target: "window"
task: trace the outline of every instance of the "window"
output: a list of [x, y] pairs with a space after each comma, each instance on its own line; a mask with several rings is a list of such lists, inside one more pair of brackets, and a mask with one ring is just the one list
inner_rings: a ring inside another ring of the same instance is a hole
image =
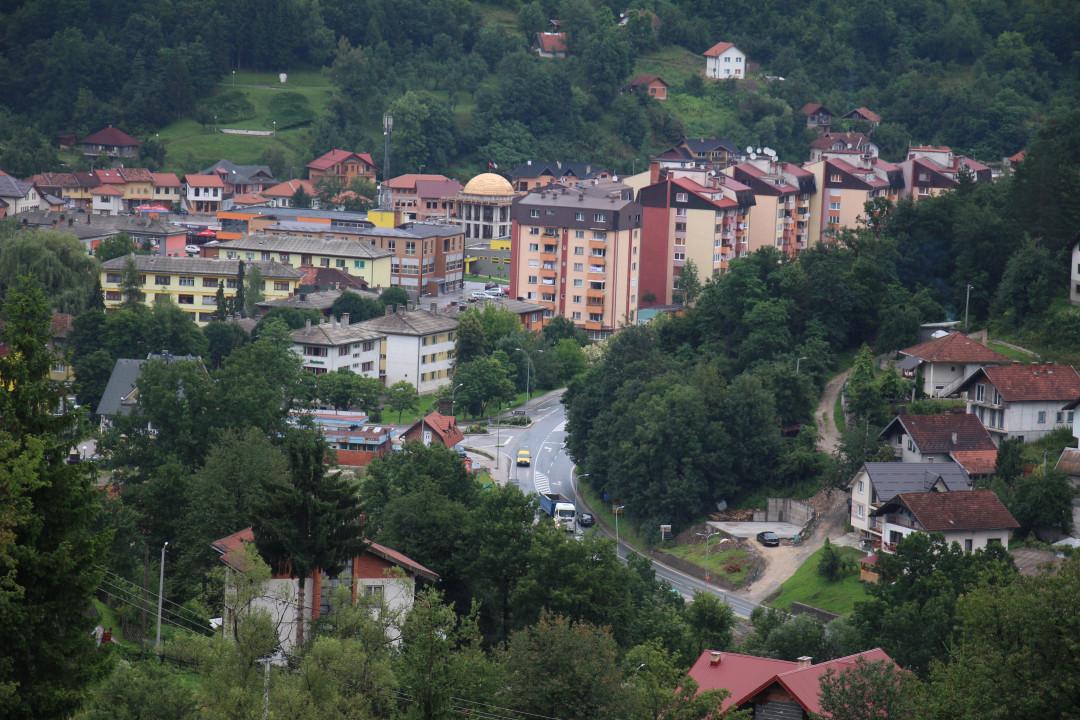
[[840, 210], [840, 202], [838, 201], [832, 201], [834, 202], [830, 202], [829, 209], [832, 210], [836, 210], [836, 211]]
[[854, 513], [856, 518], [861, 519], [865, 517], [865, 508], [863, 504], [859, 503], [853, 503]]
[[528, 250], [531, 252], [538, 252], [539, 250], [539, 244], [537, 243], [530, 243], [528, 246]]
[[902, 447], [903, 445], [904, 436], [903, 433], [899, 433], [897, 436], [896, 442], [897, 446]]
[[582, 230], [576, 230], [575, 233], [575, 239], [584, 239], [586, 233]]
[[530, 218], [538, 218], [540, 217], [540, 213], [539, 209], [531, 209], [529, 215]]
[[864, 480], [858, 480], [857, 490], [859, 493], [863, 493], [865, 487]]
[[574, 263], [573, 266], [573, 271], [576, 272], [583, 272], [583, 267], [584, 269], [583, 263]]
[[572, 302], [576, 304], [580, 304], [582, 301], [582, 296], [578, 295], [573, 295], [572, 298]]
[[575, 221], [582, 222], [586, 221], [585, 220], [585, 213], [580, 211], [575, 213]]
[[531, 226], [533, 227], [529, 227], [529, 234], [532, 235], [539, 235], [540, 233], [540, 228], [536, 226]]
[[579, 278], [573, 280], [573, 287], [582, 287], [583, 285], [583, 280]]
[[216, 306], [216, 296], [202, 296], [202, 304], [206, 306]]
[[105, 292], [105, 299], [108, 301], [119, 301], [123, 298], [121, 292], [117, 291], [110, 290]]
[[288, 281], [274, 281], [274, 291], [288, 291], [290, 288]]
[[834, 183], [838, 183], [842, 182], [842, 176], [838, 173], [832, 173], [829, 177], [829, 181]]
[[219, 281], [215, 278], [205, 277], [203, 278], [202, 287], [205, 288], [214, 288], [218, 287]]
[[305, 356], [312, 357], [325, 357], [329, 354], [327, 348], [315, 346], [304, 346], [303, 352]]
[[915, 452], [915, 447], [913, 441], [909, 438], [907, 442], [907, 450], [910, 452]]
[[675, 222], [675, 232], [686, 232], [686, 222]]
[[606, 241], [607, 237], [607, 232], [603, 231], [594, 231], [592, 235], [592, 239], [602, 241]]
[[369, 361], [362, 363], [361, 368], [362, 372], [370, 372], [374, 370], [374, 361]]
[[321, 257], [320, 262], [321, 267], [329, 268], [330, 266], [330, 259], [328, 258], [322, 258]]
[[416, 241], [406, 241], [405, 246], [405, 255], [416, 255]]
[[346, 261], [343, 259], [336, 259], [335, 264], [337, 268], [345, 268], [346, 266]]
[[981, 383], [976, 384], [976, 401], [981, 402], [985, 399], [985, 385]]
[[194, 305], [194, 296], [190, 294], [179, 294], [178, 297], [178, 304], [185, 305]]
[[606, 213], [594, 213], [594, 222], [606, 222]]
[[1060, 424], [1064, 422], [1064, 413], [1063, 411], [1059, 411], [1057, 412], [1056, 413], [1056, 423]]
[[685, 251], [676, 250], [674, 253], [674, 261], [685, 261]]
[[676, 193], [676, 202], [684, 203], [688, 202], [688, 193]]
[[122, 273], [107, 273], [106, 281], [109, 283], [118, 284], [122, 282]]
[[573, 312], [572, 313], [572, 320], [579, 321], [581, 320], [582, 316], [580, 311], [575, 311]]
[[171, 280], [170, 276], [156, 275], [155, 278], [155, 285], [160, 286], [168, 286], [171, 284]]
[[1037, 424], [1046, 424], [1046, 411], [1038, 411], [1037, 418]]
[[1001, 546], [1002, 542], [1001, 538], [988, 538], [987, 541], [987, 547]]
[[533, 275], [529, 275], [527, 279], [527, 283], [530, 284], [534, 284], [538, 282], [537, 276]]
[[381, 598], [383, 594], [383, 585], [369, 585], [365, 587], [365, 595], [369, 597]]
[[348, 356], [350, 353], [350, 345], [343, 345], [338, 348], [338, 353], [339, 357], [342, 356]]
[[996, 388], [994, 389], [993, 404], [998, 405], [1002, 404], [1002, 398], [1000, 394]]
[[576, 256], [582, 256], [585, 254], [584, 251], [584, 247], [582, 246], [576, 246], [575, 245], [573, 254]]
[[970, 538], [964, 540], [964, 549], [966, 553], [971, 553], [973, 549], [973, 540]]
[[281, 263], [285, 264], [289, 264], [291, 259], [289, 253], [279, 253], [279, 259]]
[[1072, 424], [1074, 420], [1074, 411], [1068, 411], [1067, 414], [1067, 423]]

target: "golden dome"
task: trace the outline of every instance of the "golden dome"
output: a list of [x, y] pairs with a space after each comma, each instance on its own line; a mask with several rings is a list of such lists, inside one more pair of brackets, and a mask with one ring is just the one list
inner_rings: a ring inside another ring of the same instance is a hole
[[511, 183], [500, 175], [493, 173], [483, 173], [471, 179], [463, 188], [462, 194], [485, 196], [512, 196], [514, 192]]

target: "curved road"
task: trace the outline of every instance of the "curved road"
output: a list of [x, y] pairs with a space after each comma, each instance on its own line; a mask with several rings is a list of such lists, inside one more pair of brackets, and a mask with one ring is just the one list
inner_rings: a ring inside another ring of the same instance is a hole
[[[561, 402], [562, 391], [556, 391], [533, 399], [527, 409], [534, 422], [529, 428], [504, 428], [497, 434], [490, 434], [485, 438], [486, 446], [479, 438], [469, 443], [499, 454], [499, 467], [497, 474], [500, 481], [508, 479], [525, 493], [556, 492], [578, 501], [574, 479], [574, 463], [564, 449], [566, 433], [565, 411]], [[687, 599], [692, 598], [694, 592], [708, 592], [727, 602], [737, 616], [747, 618], [758, 605], [750, 600], [725, 591], [648, 557], [656, 574], [666, 581]], [[513, 462], [519, 449], [529, 449], [533, 459], [532, 467], [517, 467]], [[638, 551], [621, 542], [617, 550], [621, 558]]]

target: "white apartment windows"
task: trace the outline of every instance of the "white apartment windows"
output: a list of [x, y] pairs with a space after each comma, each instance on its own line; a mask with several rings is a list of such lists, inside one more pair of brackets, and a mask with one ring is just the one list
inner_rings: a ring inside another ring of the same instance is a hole
[[589, 320], [592, 322], [603, 322], [603, 313], [589, 313]]
[[835, 215], [829, 214], [829, 223], [833, 225], [840, 225], [840, 215]]
[[202, 304], [208, 306], [216, 306], [216, 296], [202, 296]]
[[836, 211], [840, 210], [840, 202], [838, 201], [831, 201], [829, 207], [830, 210], [836, 210]]
[[191, 287], [195, 286], [195, 277], [181, 276], [179, 279], [179, 285], [186, 287]]
[[538, 252], [539, 250], [539, 244], [537, 243], [530, 243], [528, 246], [528, 250], [531, 252]]
[[539, 209], [531, 209], [530, 212], [529, 216], [532, 218], [539, 218], [540, 214]]
[[1038, 424], [1046, 424], [1046, 411], [1038, 411], [1037, 420]]
[[829, 177], [830, 182], [838, 183], [842, 182], [842, 176], [838, 173], [832, 173]]
[[857, 490], [859, 493], [863, 493], [865, 485], [863, 480], [858, 480]]
[[579, 311], [575, 311], [573, 312], [572, 313], [572, 320], [580, 321], [581, 319], [581, 312]]
[[533, 275], [529, 275], [527, 279], [527, 283], [531, 284], [535, 284], [538, 280], [537, 276]]
[[583, 263], [574, 263], [573, 266], [573, 271], [578, 272], [582, 272], [583, 270]]
[[577, 278], [573, 280], [573, 287], [583, 287], [583, 280], [579, 278]]
[[533, 226], [529, 227], [529, 234], [532, 235], [539, 235], [540, 233], [540, 228], [536, 226]]
[[107, 283], [118, 284], [122, 282], [122, 273], [107, 273], [107, 277], [106, 279]]
[[328, 354], [328, 349], [324, 347], [312, 346], [304, 346], [304, 355], [310, 357], [326, 357]]
[[[688, 202], [688, 193], [676, 193], [676, 202], [684, 203]], [[686, 209], [679, 209], [684, 211]]]
[[687, 215], [687, 209], [685, 208], [676, 208], [676, 216], [679, 217], [686, 217]]
[[416, 255], [416, 241], [406, 241], [405, 248], [405, 255]]
[[674, 253], [674, 261], [685, 261], [685, 251], [676, 250]]
[[998, 405], [1002, 405], [1002, 397], [995, 387], [993, 398], [993, 404]]
[[855, 517], [859, 519], [863, 519], [865, 515], [865, 509], [863, 504], [859, 503], [854, 503], [853, 505], [855, 512]]
[[984, 399], [985, 395], [985, 385], [980, 383], [976, 385], [976, 401], [981, 403]]
[[675, 232], [686, 232], [686, 222], [675, 222]]
[[585, 220], [585, 213], [583, 212], [576, 212], [575, 215], [575, 221], [584, 222]]
[[606, 213], [594, 213], [594, 222], [606, 222]]
[[572, 298], [572, 303], [579, 304], [582, 302], [582, 296], [578, 295], [573, 295]]
[[584, 239], [586, 233], [582, 230], [576, 230], [575, 233], [575, 239]]
[[607, 233], [603, 231], [594, 231], [591, 237], [595, 240], [601, 240], [606, 241], [607, 237]]
[[575, 246], [574, 249], [574, 255], [577, 256], [583, 256], [584, 254], [584, 247], [582, 246]]

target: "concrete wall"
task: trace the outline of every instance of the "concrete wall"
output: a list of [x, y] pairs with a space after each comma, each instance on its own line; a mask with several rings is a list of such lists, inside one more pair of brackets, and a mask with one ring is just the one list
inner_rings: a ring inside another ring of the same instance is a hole
[[783, 522], [805, 527], [814, 517], [815, 511], [806, 503], [788, 498], [768, 498], [766, 511], [754, 511], [754, 522]]

